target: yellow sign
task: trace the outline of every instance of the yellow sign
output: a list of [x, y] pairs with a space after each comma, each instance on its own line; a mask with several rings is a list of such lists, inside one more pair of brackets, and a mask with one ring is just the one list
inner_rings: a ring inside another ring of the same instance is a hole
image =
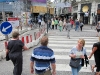
[[32, 6], [31, 8], [31, 12], [34, 13], [47, 13], [47, 8], [42, 6]]
[[84, 7], [83, 5], [82, 11], [84, 12], [88, 12], [89, 8], [86, 4]]
[[54, 8], [49, 8], [50, 10], [50, 14], [54, 14]]

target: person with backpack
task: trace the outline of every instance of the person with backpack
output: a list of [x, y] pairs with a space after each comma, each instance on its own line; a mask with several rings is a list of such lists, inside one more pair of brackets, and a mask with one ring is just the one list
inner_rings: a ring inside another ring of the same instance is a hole
[[92, 50], [89, 56], [89, 60], [91, 58], [94, 53], [94, 57], [96, 66], [96, 75], [100, 75], [100, 42], [97, 42], [93, 44]]

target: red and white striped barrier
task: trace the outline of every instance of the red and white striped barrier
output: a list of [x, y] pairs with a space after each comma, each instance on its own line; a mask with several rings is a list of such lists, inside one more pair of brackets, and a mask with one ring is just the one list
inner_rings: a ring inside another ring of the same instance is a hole
[[29, 48], [33, 47], [32, 39], [32, 35], [28, 35], [24, 37], [21, 37], [21, 40], [25, 45], [26, 46]]

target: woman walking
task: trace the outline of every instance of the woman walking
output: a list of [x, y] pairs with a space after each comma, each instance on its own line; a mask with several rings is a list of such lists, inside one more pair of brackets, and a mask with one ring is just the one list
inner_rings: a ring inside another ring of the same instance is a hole
[[59, 28], [60, 32], [61, 32], [63, 28], [63, 24], [62, 19], [60, 19], [59, 24]]
[[[78, 75], [78, 73], [82, 67], [84, 62], [84, 61], [81, 60], [85, 58], [84, 54], [85, 56], [86, 52], [86, 49], [84, 48], [85, 42], [85, 40], [83, 39], [79, 39], [76, 46], [74, 46], [71, 50], [69, 55], [71, 58], [72, 59], [80, 62], [77, 62], [78, 66], [74, 67], [75, 66], [71, 66], [71, 64], [70, 64], [72, 72], [72, 75]], [[70, 62], [71, 62], [71, 61], [70, 60]], [[74, 62], [74, 64], [75, 64], [75, 63]]]
[[9, 57], [12, 62], [14, 66], [13, 75], [21, 75], [22, 71], [23, 60], [22, 49], [27, 50], [28, 50], [28, 49], [20, 39], [19, 41], [19, 33], [15, 31], [12, 33], [12, 38], [8, 43], [7, 49], [6, 51], [6, 55], [7, 55], [9, 51]]

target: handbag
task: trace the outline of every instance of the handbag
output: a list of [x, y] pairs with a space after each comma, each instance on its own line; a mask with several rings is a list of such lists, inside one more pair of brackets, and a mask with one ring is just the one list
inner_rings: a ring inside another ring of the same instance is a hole
[[6, 61], [9, 61], [10, 60], [9, 55], [9, 51], [6, 56]]
[[75, 59], [71, 58], [70, 60], [70, 64], [69, 65], [74, 68], [76, 68], [80, 66], [81, 65], [80, 62], [81, 59], [79, 58], [76, 59], [75, 57]]

